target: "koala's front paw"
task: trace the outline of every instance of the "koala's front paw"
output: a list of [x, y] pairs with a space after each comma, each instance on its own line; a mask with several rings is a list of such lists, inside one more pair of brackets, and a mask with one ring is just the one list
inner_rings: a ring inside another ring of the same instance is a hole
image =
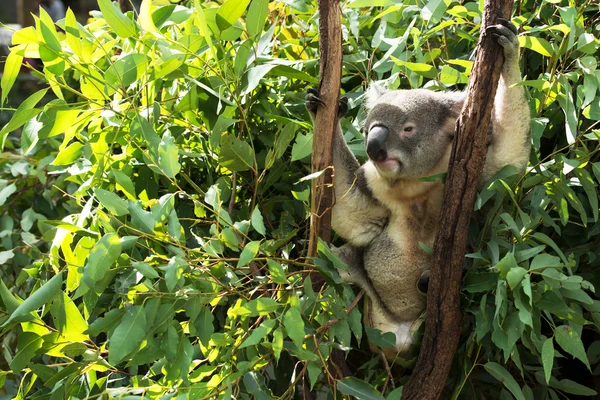
[[[312, 88], [307, 90], [307, 93], [305, 97], [305, 104], [306, 108], [311, 114], [315, 115], [319, 107], [325, 104], [320, 98], [318, 90]], [[348, 110], [348, 100], [346, 97], [342, 97], [339, 101], [338, 108], [338, 118], [341, 118], [347, 114]]]
[[497, 21], [499, 24], [488, 27], [487, 30], [497, 41], [503, 48], [505, 57], [508, 58], [512, 57], [518, 54], [519, 46], [517, 35], [518, 32], [516, 27], [509, 21], [503, 18], [498, 18]]
[[319, 97], [319, 95], [318, 90], [311, 88], [307, 90], [307, 93], [305, 97], [305, 106], [306, 108], [311, 114], [316, 115], [317, 109], [318, 111], [319, 106], [324, 105], [324, 103]]

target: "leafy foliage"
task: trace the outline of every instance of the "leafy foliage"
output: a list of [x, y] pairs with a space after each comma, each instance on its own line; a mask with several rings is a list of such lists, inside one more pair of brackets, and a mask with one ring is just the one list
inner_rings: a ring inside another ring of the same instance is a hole
[[[318, 260], [306, 259], [309, 187], [312, 135], [302, 100], [307, 87], [318, 82], [318, 35], [315, 4], [302, 0], [162, 3], [143, 0], [139, 15], [125, 14], [110, 0], [99, 0], [99, 10], [84, 27], [70, 13], [56, 26], [42, 9], [35, 25], [15, 33], [2, 78], [2, 101], [8, 98], [23, 58], [41, 58], [45, 68], [30, 72], [46, 84], [20, 104], [0, 133], [5, 151], [0, 158], [0, 260], [4, 266], [0, 286], [0, 320], [5, 362], [0, 362], [0, 379], [8, 396], [19, 398], [86, 398], [127, 396], [131, 398], [291, 398], [300, 393], [304, 377], [320, 399], [337, 395], [398, 399], [414, 360], [397, 360], [390, 373], [380, 356], [369, 351], [353, 290], [340, 281], [338, 261], [322, 243]], [[505, 170], [481, 189], [476, 208], [485, 210], [486, 221], [472, 223], [472, 265], [464, 280], [465, 330], [448, 388], [453, 398], [500, 398], [535, 399], [593, 395], [600, 356], [600, 303], [594, 293], [600, 282], [600, 225], [598, 218], [600, 87], [597, 52], [597, 3], [560, 0], [539, 2], [517, 1], [513, 23], [520, 25], [523, 63], [533, 116], [531, 165], [523, 178]], [[461, 89], [469, 78], [483, 2], [439, 0], [370, 1], [356, 0], [342, 3], [344, 22], [343, 90], [350, 99], [351, 117], [342, 121], [348, 143], [359, 157], [365, 157], [359, 129], [365, 116], [359, 106], [366, 86], [372, 79], [393, 88]], [[347, 352], [348, 365], [356, 377], [335, 381], [329, 362], [333, 348]], [[316, 293], [305, 271], [317, 267], [327, 283]], [[390, 336], [368, 328], [370, 342], [385, 345]]]

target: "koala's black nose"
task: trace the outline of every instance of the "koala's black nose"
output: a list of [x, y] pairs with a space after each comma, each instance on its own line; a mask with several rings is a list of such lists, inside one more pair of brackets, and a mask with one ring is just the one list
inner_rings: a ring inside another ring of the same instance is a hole
[[376, 162], [382, 161], [386, 160], [388, 156], [387, 154], [385, 142], [389, 134], [389, 130], [382, 126], [374, 126], [369, 132], [367, 138], [366, 150], [368, 155], [370, 159]]

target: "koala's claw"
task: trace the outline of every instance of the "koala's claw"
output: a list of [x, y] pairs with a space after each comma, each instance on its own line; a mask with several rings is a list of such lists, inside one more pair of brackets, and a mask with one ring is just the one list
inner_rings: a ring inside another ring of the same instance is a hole
[[517, 27], [508, 20], [500, 17], [496, 19], [500, 24], [508, 28], [512, 31], [514, 35], [518, 35], [518, 31]]
[[324, 105], [325, 103], [319, 98], [319, 94], [317, 90], [313, 89], [308, 89], [307, 93], [305, 97], [305, 105], [308, 111], [313, 114], [316, 114], [318, 107]]
[[[318, 90], [311, 88], [307, 90], [305, 98], [305, 105], [308, 111], [314, 115], [317, 111], [319, 107], [326, 104], [320, 99]], [[339, 99], [338, 110], [338, 118], [341, 118], [347, 114], [348, 110], [348, 100], [345, 96]]]
[[487, 33], [491, 34], [498, 43], [503, 47], [505, 56], [510, 56], [514, 55], [517, 51], [519, 47], [517, 36], [517, 28], [509, 21], [503, 18], [498, 18], [497, 20], [499, 23], [495, 25], [489, 26], [486, 30]]

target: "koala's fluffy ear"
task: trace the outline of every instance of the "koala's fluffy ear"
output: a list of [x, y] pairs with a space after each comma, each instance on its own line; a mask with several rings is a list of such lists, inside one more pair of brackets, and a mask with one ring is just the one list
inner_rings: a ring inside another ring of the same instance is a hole
[[371, 83], [368, 89], [365, 94], [364, 105], [367, 110], [371, 110], [381, 96], [388, 92], [388, 89], [375, 83]]
[[465, 100], [465, 92], [449, 92], [444, 95], [445, 105], [448, 110], [448, 117], [455, 119], [459, 117], [463, 107]]

